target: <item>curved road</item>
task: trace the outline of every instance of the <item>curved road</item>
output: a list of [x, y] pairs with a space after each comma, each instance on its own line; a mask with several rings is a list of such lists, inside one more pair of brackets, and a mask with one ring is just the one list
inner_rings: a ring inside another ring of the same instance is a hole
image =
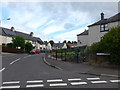
[[40, 54], [35, 54], [31, 55], [27, 54], [13, 54], [3, 55], [2, 60], [2, 66], [3, 66], [1, 71], [0, 72], [1, 74], [2, 72], [3, 86], [2, 84], [1, 88], [20, 88], [43, 87], [47, 88], [54, 87], [74, 88], [110, 88], [118, 88], [118, 84], [116, 80], [118, 80], [118, 78], [109, 77], [105, 77], [89, 75], [85, 75], [73, 72], [66, 71], [53, 68], [44, 63], [43, 60], [44, 54], [42, 53]]

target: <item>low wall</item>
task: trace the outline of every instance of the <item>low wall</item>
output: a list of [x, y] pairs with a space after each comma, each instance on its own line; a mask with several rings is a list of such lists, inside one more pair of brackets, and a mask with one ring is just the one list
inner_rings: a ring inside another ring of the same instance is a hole
[[2, 50], [2, 52], [6, 52], [13, 53], [20, 53], [22, 51], [20, 49], [10, 48], [4, 47], [3, 45]]

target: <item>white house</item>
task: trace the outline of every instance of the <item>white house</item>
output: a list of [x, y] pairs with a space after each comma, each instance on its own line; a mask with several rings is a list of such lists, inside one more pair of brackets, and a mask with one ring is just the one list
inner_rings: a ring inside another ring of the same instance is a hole
[[2, 32], [1, 34], [0, 32], [1, 44], [0, 42], [1, 46], [3, 43], [5, 45], [12, 42], [12, 37], [17, 36], [22, 36], [25, 40], [27, 42], [31, 42], [33, 46], [37, 49], [40, 49], [41, 45], [43, 44], [43, 42], [40, 38], [36, 37], [33, 37], [33, 32], [30, 32], [30, 34], [22, 33], [24, 32], [15, 31], [14, 27], [11, 27], [11, 29], [0, 27], [0, 29]]
[[77, 47], [88, 46], [89, 44], [89, 39], [88, 32], [89, 34], [88, 30], [85, 30], [85, 31], [77, 35]]
[[106, 33], [113, 27], [120, 26], [120, 13], [117, 14], [107, 19], [104, 18], [104, 13], [101, 13], [101, 20], [99, 20], [99, 21], [92, 24], [87, 27], [89, 27], [88, 31], [84, 31], [83, 33], [77, 35], [77, 42], [78, 40], [77, 45], [79, 47], [87, 45], [85, 46], [91, 46], [93, 43], [98, 42], [99, 42]]
[[51, 46], [50, 41], [47, 45], [47, 50], [52, 50], [52, 44]]
[[89, 28], [89, 46], [95, 42], [99, 42], [102, 38], [110, 29], [110, 28], [115, 27], [120, 25], [120, 13], [117, 14], [107, 19], [104, 19], [104, 13], [101, 13], [101, 20], [100, 20], [97, 22], [93, 24], [88, 26]]
[[67, 48], [67, 44], [65, 43], [54, 43], [53, 45], [53, 49], [66, 49]]

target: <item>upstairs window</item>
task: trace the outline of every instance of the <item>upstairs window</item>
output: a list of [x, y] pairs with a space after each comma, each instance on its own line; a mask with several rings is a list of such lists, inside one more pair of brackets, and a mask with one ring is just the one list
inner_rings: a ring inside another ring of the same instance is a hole
[[108, 24], [103, 24], [101, 25], [100, 26], [100, 32], [108, 31], [109, 29], [108, 28]]

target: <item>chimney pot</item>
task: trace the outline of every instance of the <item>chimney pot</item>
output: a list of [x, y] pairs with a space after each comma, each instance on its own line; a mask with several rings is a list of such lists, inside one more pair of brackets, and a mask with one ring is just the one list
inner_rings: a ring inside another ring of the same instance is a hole
[[104, 13], [102, 11], [101, 16], [101, 20], [104, 20]]
[[30, 32], [30, 36], [33, 36], [34, 33], [32, 32]]
[[15, 31], [15, 28], [13, 27], [11, 27], [11, 31]]

